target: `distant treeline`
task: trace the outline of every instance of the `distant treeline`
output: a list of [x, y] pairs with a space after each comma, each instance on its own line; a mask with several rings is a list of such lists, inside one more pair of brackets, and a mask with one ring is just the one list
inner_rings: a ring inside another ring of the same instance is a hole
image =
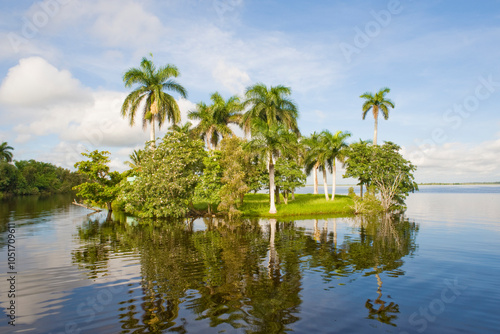
[[73, 187], [86, 181], [84, 176], [49, 163], [32, 160], [24, 160], [20, 161], [16, 161], [12, 164], [4, 161], [0, 161], [0, 198], [6, 195], [44, 195], [70, 192]]

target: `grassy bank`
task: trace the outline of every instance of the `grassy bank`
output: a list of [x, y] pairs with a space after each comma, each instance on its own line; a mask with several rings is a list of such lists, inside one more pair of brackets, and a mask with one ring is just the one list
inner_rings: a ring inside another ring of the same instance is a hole
[[313, 215], [332, 214], [337, 214], [348, 215], [353, 214], [354, 210], [352, 208], [353, 202], [350, 197], [341, 195], [336, 195], [334, 201], [326, 201], [324, 194], [312, 195], [314, 194], [295, 194], [295, 200], [290, 200], [286, 206], [284, 203], [276, 205], [277, 210], [277, 214], [269, 214], [269, 194], [247, 194], [244, 198], [244, 204], [239, 208], [245, 217], [276, 217]]

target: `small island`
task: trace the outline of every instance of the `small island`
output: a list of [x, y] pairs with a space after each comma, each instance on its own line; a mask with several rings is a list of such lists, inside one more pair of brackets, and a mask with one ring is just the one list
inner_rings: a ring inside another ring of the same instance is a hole
[[[391, 89], [383, 88], [375, 94], [367, 92], [359, 96], [362, 100], [361, 110], [363, 120], [370, 111], [375, 121], [373, 140], [348, 143], [349, 131], [331, 131], [327, 129], [304, 136], [298, 127], [299, 109], [291, 97], [292, 88], [281, 85], [273, 86], [257, 83], [247, 88], [244, 97], [232, 96], [226, 99], [216, 92], [211, 95], [209, 104], [201, 101], [188, 114], [189, 121], [182, 125], [179, 107], [175, 98], [168, 91], [176, 93], [181, 97], [187, 97], [187, 90], [175, 80], [181, 75], [176, 66], [169, 64], [159, 67], [154, 64], [151, 58], [143, 57], [139, 68], [131, 68], [122, 76], [125, 86], [134, 88], [123, 102], [121, 113], [133, 126], [140, 112], [144, 126], [150, 125], [151, 134], [143, 149], [135, 150], [126, 164], [131, 168], [122, 173], [110, 170], [110, 152], [104, 151], [82, 152], [87, 159], [76, 163], [75, 168], [87, 181], [73, 187], [85, 203], [74, 203], [90, 207], [105, 207], [110, 213], [114, 208], [135, 216], [145, 218], [176, 218], [219, 215], [232, 219], [240, 217], [276, 217], [325, 214], [348, 215], [370, 212], [392, 212], [404, 210], [406, 195], [419, 189], [412, 174], [417, 168], [402, 156], [398, 145], [390, 141], [377, 146], [377, 128], [379, 112], [386, 120], [395, 104], [385, 96]], [[337, 166], [340, 162], [347, 168], [343, 177], [358, 178], [359, 196], [351, 188], [348, 196], [336, 195]], [[295, 194], [296, 189], [305, 185], [307, 175], [313, 174], [314, 194]], [[156, 138], [155, 127], [160, 127], [168, 122], [172, 123], [163, 139]], [[318, 173], [322, 174], [324, 198], [318, 191]], [[327, 182], [327, 174], [332, 175], [331, 194]], [[238, 127], [243, 136], [236, 136]]]

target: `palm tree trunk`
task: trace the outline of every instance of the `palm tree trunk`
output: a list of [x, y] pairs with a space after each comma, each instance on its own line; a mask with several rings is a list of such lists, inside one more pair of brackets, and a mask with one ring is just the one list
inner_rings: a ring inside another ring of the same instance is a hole
[[314, 185], [314, 190], [313, 194], [318, 194], [318, 177], [317, 173], [318, 167], [316, 164], [313, 169]]
[[323, 169], [323, 179], [324, 187], [325, 197], [328, 202], [329, 199], [328, 188], [327, 181], [326, 165]]
[[331, 200], [333, 201], [335, 199], [336, 187], [336, 167], [335, 160], [333, 161], [332, 172], [332, 196]]
[[377, 136], [378, 120], [378, 114], [374, 115], [374, 121], [375, 119], [374, 125], [375, 123], [374, 128], [374, 138], [373, 143], [375, 147], [377, 144]]
[[154, 148], [155, 146], [155, 123], [153, 119], [151, 122], [151, 125], [150, 138], [151, 144], [151, 148]]
[[207, 132], [206, 136], [207, 148], [209, 151], [212, 151], [211, 139], [212, 135], [212, 130], [211, 129]]
[[270, 208], [269, 213], [272, 214], [278, 213], [277, 212], [275, 205], [275, 192], [274, 171], [274, 165], [272, 156], [270, 153], [269, 158], [269, 175], [270, 185], [269, 189], [270, 193]]

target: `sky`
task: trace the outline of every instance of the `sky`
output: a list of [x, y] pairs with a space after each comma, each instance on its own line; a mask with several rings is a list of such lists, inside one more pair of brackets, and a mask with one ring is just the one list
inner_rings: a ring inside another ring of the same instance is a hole
[[[122, 76], [129, 68], [138, 67], [142, 58], [151, 54], [156, 65], [174, 64], [182, 74], [176, 80], [188, 90], [187, 100], [173, 93], [182, 111], [182, 122], [199, 101], [209, 102], [210, 95], [218, 90], [226, 99], [233, 95], [242, 95], [247, 87], [256, 83], [289, 86], [300, 113], [298, 124], [303, 135], [322, 130], [351, 132], [350, 141], [373, 139], [374, 119], [370, 114], [362, 121], [362, 94], [390, 87], [388, 96], [395, 104], [387, 120], [380, 118], [378, 124], [378, 142], [391, 141], [401, 146], [403, 155], [417, 166], [416, 182], [477, 182], [500, 181], [500, 0], [486, 0], [478, 2], [459, 0], [427, 1], [407, 0], [361, 1], [161, 0], [36, 0], [0, 1], [0, 142], [7, 141], [12, 147], [15, 160], [36, 159], [74, 170], [74, 162], [82, 160], [81, 151], [98, 149], [111, 151], [112, 169], [122, 171], [132, 150], [142, 148], [149, 137], [149, 129], [143, 130], [140, 122], [132, 126], [120, 114], [121, 105], [131, 89], [124, 86]], [[168, 126], [156, 133], [162, 138]], [[339, 177], [337, 183], [349, 183]]]

